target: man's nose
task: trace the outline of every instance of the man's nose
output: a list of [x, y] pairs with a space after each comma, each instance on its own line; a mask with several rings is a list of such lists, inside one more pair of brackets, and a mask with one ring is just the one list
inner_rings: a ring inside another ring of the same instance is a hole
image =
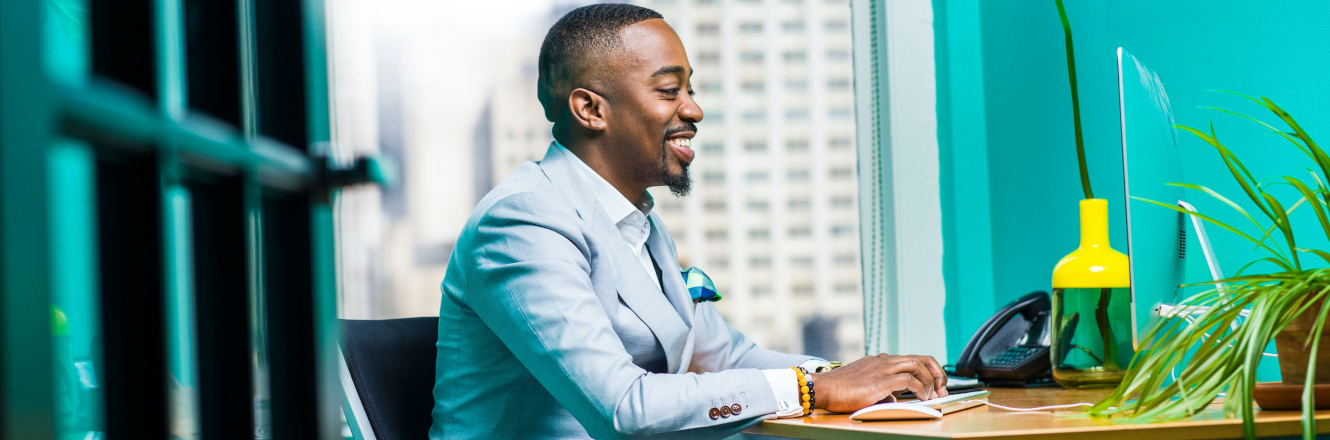
[[685, 101], [679, 113], [681, 119], [694, 123], [700, 122], [704, 116], [703, 111], [692, 96], [687, 96]]

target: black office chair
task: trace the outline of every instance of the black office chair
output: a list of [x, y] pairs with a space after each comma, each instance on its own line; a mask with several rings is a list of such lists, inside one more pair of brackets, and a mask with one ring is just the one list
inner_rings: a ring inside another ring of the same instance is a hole
[[371, 429], [378, 440], [411, 440], [426, 439], [432, 422], [431, 412], [434, 404], [432, 391], [435, 381], [435, 367], [438, 317], [422, 317], [384, 320], [341, 320], [343, 339], [342, 347], [348, 371], [365, 412], [370, 427], [359, 427], [363, 430]]

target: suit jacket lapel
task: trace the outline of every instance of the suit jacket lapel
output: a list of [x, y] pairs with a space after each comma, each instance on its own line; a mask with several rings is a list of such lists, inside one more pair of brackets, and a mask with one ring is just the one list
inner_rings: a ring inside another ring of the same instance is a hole
[[693, 328], [692, 316], [696, 306], [693, 302], [682, 277], [681, 269], [669, 243], [661, 219], [653, 212], [649, 217], [651, 221], [652, 230], [647, 243], [654, 259], [661, 269], [662, 273], [661, 279], [664, 295], [688, 328], [680, 362], [676, 364], [671, 364], [671, 370], [678, 375], [687, 372], [691, 359], [695, 342], [696, 334]]
[[[571, 162], [552, 144], [540, 164], [541, 168], [554, 185], [564, 189], [565, 196], [576, 205], [579, 214], [589, 225], [591, 234], [604, 246], [602, 260], [606, 260], [613, 269], [618, 295], [623, 301], [651, 330], [664, 349], [669, 371], [677, 371], [681, 363], [681, 357], [688, 343], [689, 325], [679, 318], [679, 314], [671, 300], [667, 300], [651, 279], [655, 274], [647, 274], [639, 264], [638, 259], [623, 241], [621, 234], [584, 183]], [[667, 263], [673, 260], [657, 260], [666, 279], [679, 278], [678, 283], [683, 286], [676, 261], [667, 270]], [[676, 276], [670, 278], [671, 269]]]

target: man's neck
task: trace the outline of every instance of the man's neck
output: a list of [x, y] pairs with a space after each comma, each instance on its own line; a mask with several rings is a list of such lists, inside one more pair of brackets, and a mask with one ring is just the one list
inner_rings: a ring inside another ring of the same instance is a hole
[[640, 206], [648, 197], [646, 193], [647, 186], [633, 181], [628, 174], [627, 167], [613, 165], [614, 160], [603, 154], [604, 148], [598, 145], [589, 145], [584, 142], [577, 142], [565, 143], [559, 142], [564, 146], [584, 163], [616, 189], [622, 196], [635, 206]]

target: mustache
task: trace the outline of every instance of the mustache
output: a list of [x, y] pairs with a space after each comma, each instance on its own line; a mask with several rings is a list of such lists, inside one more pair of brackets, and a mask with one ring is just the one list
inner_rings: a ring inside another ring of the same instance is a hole
[[695, 133], [697, 132], [697, 127], [694, 123], [686, 121], [679, 125], [668, 127], [665, 131], [664, 138], [668, 138], [673, 135], [677, 133], [691, 131]]

